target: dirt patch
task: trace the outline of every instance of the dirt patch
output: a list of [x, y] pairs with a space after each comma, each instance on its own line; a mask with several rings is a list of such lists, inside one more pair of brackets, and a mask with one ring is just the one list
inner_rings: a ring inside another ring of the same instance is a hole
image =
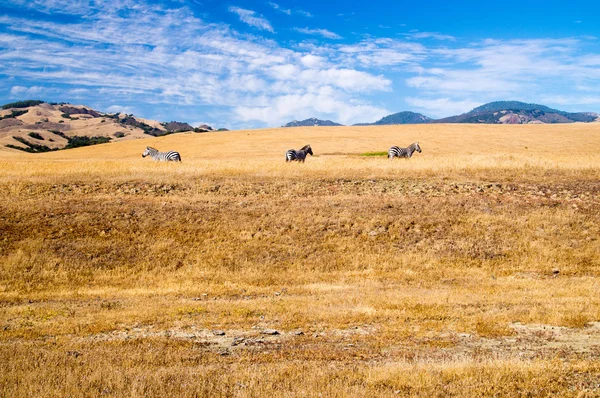
[[475, 352], [481, 350], [488, 351], [492, 356], [500, 359], [505, 358], [531, 358], [550, 357], [560, 354], [580, 354], [593, 356], [600, 354], [600, 322], [595, 322], [584, 328], [571, 328], [558, 326], [535, 324], [531, 325], [518, 323], [511, 324], [510, 328], [516, 333], [512, 336], [505, 336], [497, 338], [482, 338], [478, 336], [469, 334], [458, 334], [454, 336], [457, 340], [457, 349], [466, 351]]
[[[572, 328], [549, 325], [513, 323], [509, 327], [514, 331], [513, 335], [494, 338], [485, 338], [476, 334], [449, 332], [433, 337], [414, 340], [388, 350], [387, 360], [395, 360], [400, 352], [402, 357], [414, 362], [456, 360], [484, 356], [489, 359], [524, 359], [549, 358], [574, 355], [594, 357], [600, 354], [600, 322], [594, 322], [583, 328]], [[305, 333], [299, 330], [281, 331], [256, 326], [248, 330], [215, 330], [192, 328], [180, 328], [160, 329], [150, 325], [122, 329], [81, 338], [82, 342], [101, 342], [152, 339], [169, 339], [193, 342], [205, 349], [225, 355], [237, 350], [259, 350], [277, 348], [283, 348], [287, 345], [313, 347], [316, 341], [321, 345], [339, 346], [341, 340], [352, 339], [353, 343], [343, 344], [343, 349], [364, 348], [369, 345], [370, 336], [375, 340], [379, 332], [377, 328], [365, 325], [341, 329]]]

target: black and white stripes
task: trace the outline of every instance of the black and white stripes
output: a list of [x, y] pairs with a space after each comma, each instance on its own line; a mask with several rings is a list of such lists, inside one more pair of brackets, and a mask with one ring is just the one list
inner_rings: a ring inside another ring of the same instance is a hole
[[420, 153], [422, 152], [418, 142], [416, 142], [405, 148], [401, 148], [397, 146], [393, 146], [389, 149], [388, 153], [388, 157], [391, 161], [394, 157], [403, 158], [410, 158], [413, 154], [416, 151]]
[[145, 151], [143, 152], [142, 157], [149, 156], [156, 161], [181, 161], [181, 157], [179, 153], [175, 151], [160, 152], [156, 149], [151, 147], [147, 147]]
[[295, 161], [304, 162], [306, 158], [307, 154], [313, 155], [312, 149], [311, 149], [310, 145], [306, 145], [299, 150], [290, 149], [285, 153], [286, 162], [292, 161]]

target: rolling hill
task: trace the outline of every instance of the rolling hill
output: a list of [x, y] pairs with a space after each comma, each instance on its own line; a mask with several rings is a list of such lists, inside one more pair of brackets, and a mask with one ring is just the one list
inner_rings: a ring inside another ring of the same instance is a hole
[[177, 122], [162, 123], [137, 117], [127, 114], [113, 114], [103, 113], [86, 106], [63, 103], [49, 103], [33, 100], [5, 104], [0, 111], [0, 147], [35, 153], [59, 150], [110, 142], [161, 136], [188, 131], [202, 132], [213, 130], [210, 126], [202, 126], [196, 129], [187, 123]]

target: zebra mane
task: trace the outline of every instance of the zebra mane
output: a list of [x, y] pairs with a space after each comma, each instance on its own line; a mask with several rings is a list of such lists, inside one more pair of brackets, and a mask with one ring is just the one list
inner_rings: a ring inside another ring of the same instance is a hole
[[157, 149], [149, 146], [147, 146], [147, 150], [159, 151]]
[[310, 145], [306, 145], [299, 150], [306, 150], [310, 148]]

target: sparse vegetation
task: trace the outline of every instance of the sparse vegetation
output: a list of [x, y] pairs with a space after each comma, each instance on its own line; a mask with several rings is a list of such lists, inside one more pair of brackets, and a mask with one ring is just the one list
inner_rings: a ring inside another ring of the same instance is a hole
[[68, 145], [63, 149], [68, 149], [86, 146], [101, 144], [107, 143], [111, 141], [111, 137], [100, 137], [74, 136], [72, 137], [68, 137]]
[[12, 110], [11, 113], [0, 117], [0, 120], [12, 118], [17, 118], [15, 117], [20, 116], [27, 113], [29, 111], [25, 109], [26, 110]]
[[[599, 391], [600, 301], [596, 299], [600, 265], [600, 183], [600, 124], [555, 126], [447, 126], [434, 125], [305, 129], [298, 144], [298, 129], [178, 135], [149, 140], [159, 147], [181, 150], [186, 162], [178, 165], [140, 161], [144, 141], [127, 141], [76, 151], [58, 151], [31, 157], [0, 160], [0, 271], [0, 390], [10, 397], [86, 395], [143, 396], [597, 396]], [[418, 141], [424, 152], [407, 162], [359, 155], [389, 148], [390, 143]], [[302, 164], [285, 164], [284, 150], [307, 143], [320, 155]], [[576, 142], [580, 149], [576, 157], [555, 149]]]
[[28, 136], [32, 137], [32, 138], [40, 140], [44, 140], [44, 137], [42, 136], [38, 133], [34, 132], [30, 132], [29, 134], [28, 132]]
[[[67, 145], [63, 148], [50, 148], [46, 146], [32, 143], [20, 137], [15, 136], [12, 138], [28, 146], [25, 148], [10, 144], [6, 145], [7, 147], [33, 153], [48, 152], [63, 149], [70, 149], [75, 148], [106, 143], [111, 141], [111, 137], [98, 137], [76, 136], [70, 137], [58, 130], [48, 130], [48, 131], [65, 139], [68, 141]], [[39, 134], [31, 131], [28, 135], [33, 138], [43, 140], [44, 138]], [[49, 141], [53, 141], [51, 138]]]
[[171, 132], [158, 129], [147, 124], [139, 121], [132, 116], [134, 115], [128, 115], [122, 119], [118, 119], [120, 124], [127, 126], [133, 126], [139, 128], [143, 130], [145, 134], [151, 135], [156, 137], [171, 134]]
[[6, 104], [2, 106], [2, 109], [19, 108], [25, 108], [38, 105], [44, 103], [44, 101], [38, 100], [27, 100], [23, 101], [19, 101], [11, 103]]
[[17, 149], [23, 151], [31, 153], [40, 153], [47, 152], [55, 150], [44, 145], [32, 143], [21, 137], [13, 136], [12, 138], [27, 146], [26, 147], [22, 147], [10, 144], [7, 144], [6, 147], [13, 149]]

